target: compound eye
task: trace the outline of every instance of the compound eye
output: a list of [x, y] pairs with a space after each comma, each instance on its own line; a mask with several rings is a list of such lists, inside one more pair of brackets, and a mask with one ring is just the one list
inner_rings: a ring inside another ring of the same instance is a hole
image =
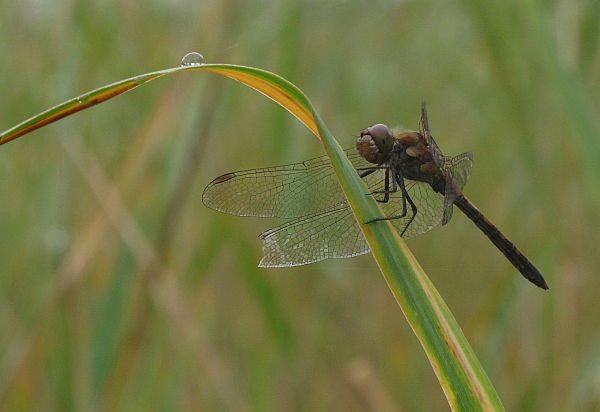
[[388, 159], [394, 145], [394, 138], [389, 128], [383, 124], [375, 124], [363, 130], [360, 136], [357, 140], [356, 145], [357, 150], [362, 157], [371, 163], [380, 164]]
[[368, 134], [373, 137], [376, 141], [380, 140], [384, 141], [390, 138], [391, 136], [391, 132], [389, 128], [385, 125], [383, 124], [376, 124], [366, 129], [367, 134]]

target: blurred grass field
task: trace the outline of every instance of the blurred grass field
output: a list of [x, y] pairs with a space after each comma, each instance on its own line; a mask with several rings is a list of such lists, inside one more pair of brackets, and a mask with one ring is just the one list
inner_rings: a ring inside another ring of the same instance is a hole
[[[158, 81], [0, 147], [0, 410], [305, 410], [447, 410], [448, 406], [428, 361], [370, 256], [324, 262], [299, 268], [262, 270], [256, 267], [262, 252], [257, 234], [278, 222], [227, 216], [205, 209], [200, 200], [203, 187], [214, 177], [227, 171], [293, 162], [322, 154], [319, 142], [283, 109], [247, 88], [208, 73], [186, 73]], [[294, 82], [306, 93], [343, 146], [350, 146], [361, 128], [379, 122], [416, 129], [421, 98], [427, 99], [432, 132], [446, 155], [473, 150], [476, 164], [465, 192], [539, 267], [552, 288], [544, 293], [526, 282], [468, 219], [456, 212], [451, 223], [408, 242], [456, 317], [509, 411], [592, 411], [600, 409], [600, 277], [600, 105], [600, 8], [596, 0], [556, 1], [390, 1], [280, 2], [204, 1], [56, 2], [1, 0], [0, 128], [6, 129], [29, 116], [83, 92], [129, 76], [176, 65], [187, 51], [198, 50], [211, 62], [244, 64], [271, 70]]]

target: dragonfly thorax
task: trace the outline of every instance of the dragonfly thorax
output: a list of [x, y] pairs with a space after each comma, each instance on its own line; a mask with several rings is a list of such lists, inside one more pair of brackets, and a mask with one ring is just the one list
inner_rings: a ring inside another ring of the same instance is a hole
[[431, 152], [425, 139], [420, 132], [407, 130], [392, 132], [385, 124], [376, 124], [363, 130], [356, 143], [356, 148], [359, 154], [367, 161], [380, 166], [384, 165], [390, 167], [396, 175], [408, 179], [430, 183], [437, 192], [443, 190], [443, 175], [433, 160]]
[[443, 173], [434, 161], [431, 150], [422, 134], [415, 131], [403, 131], [395, 133], [394, 138], [394, 148], [389, 157], [387, 164], [392, 170], [397, 171], [402, 178], [429, 183], [437, 193], [444, 193], [445, 181]]

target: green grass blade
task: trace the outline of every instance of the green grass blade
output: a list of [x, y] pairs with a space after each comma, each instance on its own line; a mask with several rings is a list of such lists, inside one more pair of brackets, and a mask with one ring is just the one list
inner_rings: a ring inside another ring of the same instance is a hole
[[242, 66], [214, 64], [204, 64], [195, 66], [181, 66], [148, 73], [122, 80], [99, 88], [66, 101], [36, 115], [1, 133], [0, 134], [0, 145], [7, 143], [31, 132], [70, 115], [102, 103], [152, 80], [159, 78], [165, 75], [192, 70], [204, 70], [218, 73], [239, 81], [259, 91], [280, 104], [307, 126], [317, 136], [317, 128], [309, 114], [306, 97], [296, 91], [289, 91], [283, 87], [285, 80], [272, 73], [264, 72], [269, 75], [255, 76], [258, 69]]
[[155, 79], [173, 70], [169, 69], [122, 80], [118, 82], [99, 88], [66, 101], [34, 116], [3, 132], [0, 135], [0, 145], [7, 143], [40, 128], [63, 118], [101, 103], [128, 91], [146, 82]]
[[[415, 258], [397, 232], [388, 221], [371, 224], [360, 224], [375, 259], [386, 281], [415, 334], [421, 343], [453, 410], [504, 410], [498, 395], [449, 309]], [[369, 196], [363, 196], [367, 189], [341, 148], [304, 94], [294, 85], [273, 73], [250, 67], [220, 64], [177, 67], [130, 78], [96, 90], [52, 108], [0, 134], [0, 144], [6, 143], [54, 121], [107, 100], [146, 82], [165, 75], [188, 70], [207, 70], [235, 79], [271, 98], [285, 108], [307, 126], [311, 132], [321, 139], [358, 222], [364, 222], [383, 215], [376, 202]]]

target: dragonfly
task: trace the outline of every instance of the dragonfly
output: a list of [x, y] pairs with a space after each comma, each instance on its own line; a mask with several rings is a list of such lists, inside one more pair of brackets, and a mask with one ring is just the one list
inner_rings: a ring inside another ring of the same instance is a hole
[[[284, 223], [260, 234], [263, 252], [259, 267], [280, 267], [299, 266], [331, 258], [346, 258], [369, 253], [370, 249], [343, 193], [328, 157], [322, 156], [301, 162], [278, 166], [230, 172], [217, 177], [208, 184], [202, 195], [202, 201], [209, 208], [232, 215], [252, 217], [275, 217], [285, 219]], [[469, 218], [491, 241], [526, 279], [542, 289], [548, 289], [548, 285], [540, 272], [531, 262], [462, 192], [471, 172], [474, 156], [469, 152], [452, 157], [444, 155], [430, 133], [426, 104], [423, 100], [418, 130], [393, 130], [383, 124], [375, 124], [361, 131], [354, 147], [344, 151], [372, 195], [379, 204], [385, 216], [363, 223], [374, 224], [379, 221], [390, 221], [403, 238], [415, 237], [451, 220], [454, 205]]]

